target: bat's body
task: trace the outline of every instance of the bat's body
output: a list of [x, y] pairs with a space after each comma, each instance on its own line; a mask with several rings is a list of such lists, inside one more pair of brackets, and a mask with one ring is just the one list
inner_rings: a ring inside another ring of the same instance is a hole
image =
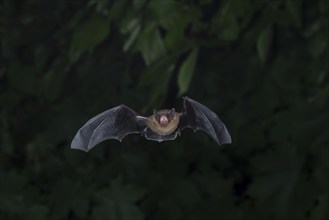
[[133, 133], [141, 133], [147, 139], [157, 141], [174, 140], [180, 133], [180, 131], [187, 127], [197, 130], [202, 130], [212, 137], [217, 144], [222, 144], [231, 143], [231, 137], [225, 126], [220, 120], [217, 115], [205, 106], [187, 97], [184, 97], [184, 105], [182, 113], [175, 112], [175, 109], [158, 111], [154, 110], [154, 114], [148, 117], [139, 116], [132, 110], [125, 105], [121, 105], [106, 111], [90, 119], [76, 134], [71, 144], [71, 148], [75, 149], [79, 149], [84, 151], [88, 151], [99, 143], [107, 139], [116, 139], [121, 141], [126, 135]]
[[[147, 122], [147, 126], [154, 132], [160, 135], [169, 135], [174, 132], [177, 128], [179, 124], [180, 120], [180, 116], [179, 113], [174, 112], [170, 113], [170, 111], [168, 110], [162, 110], [158, 112], [156, 112], [151, 116], [148, 118]], [[161, 117], [158, 119], [156, 119], [156, 115], [158, 115]], [[172, 117], [169, 115], [172, 114]]]

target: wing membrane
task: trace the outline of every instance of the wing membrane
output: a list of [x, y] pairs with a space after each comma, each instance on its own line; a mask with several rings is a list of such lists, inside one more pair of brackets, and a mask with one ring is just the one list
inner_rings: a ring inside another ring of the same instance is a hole
[[145, 125], [144, 121], [146, 118], [136, 115], [136, 113], [125, 105], [120, 105], [97, 115], [88, 121], [86, 123], [83, 127], [79, 129], [73, 140], [71, 144], [71, 149], [78, 149], [88, 151], [96, 145], [101, 142], [108, 139], [116, 139], [120, 141], [129, 134], [134, 133], [140, 133], [145, 129]]
[[180, 130], [181, 130], [187, 127], [194, 129], [194, 131], [201, 130], [205, 132], [214, 139], [215, 142], [220, 145], [222, 144], [231, 143], [231, 137], [226, 127], [216, 114], [208, 108], [200, 103], [191, 99], [187, 97], [184, 97], [184, 103], [183, 112], [181, 118]]

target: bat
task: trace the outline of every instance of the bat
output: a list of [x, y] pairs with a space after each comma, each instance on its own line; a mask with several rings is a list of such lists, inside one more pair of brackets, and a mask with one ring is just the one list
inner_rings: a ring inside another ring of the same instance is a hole
[[141, 116], [128, 107], [122, 104], [116, 107], [112, 108], [97, 115], [86, 122], [78, 131], [72, 141], [71, 146], [72, 149], [79, 149], [87, 152], [101, 142], [108, 139], [116, 139], [121, 142], [123, 138], [132, 133], [139, 133], [147, 139], [160, 142], [169, 140], [173, 140], [180, 135], [182, 130], [186, 128], [192, 128], [194, 131], [201, 130], [208, 134], [218, 145], [231, 143], [231, 137], [226, 127], [216, 114], [207, 107], [200, 103], [187, 97], [183, 97], [183, 107], [182, 112], [176, 112], [174, 108], [167, 110], [154, 110], [152, 115], [148, 117]]

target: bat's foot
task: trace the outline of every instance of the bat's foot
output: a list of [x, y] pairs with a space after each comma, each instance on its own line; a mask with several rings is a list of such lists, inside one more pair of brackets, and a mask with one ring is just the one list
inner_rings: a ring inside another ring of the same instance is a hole
[[145, 136], [147, 128], [146, 128], [141, 132], [141, 136]]

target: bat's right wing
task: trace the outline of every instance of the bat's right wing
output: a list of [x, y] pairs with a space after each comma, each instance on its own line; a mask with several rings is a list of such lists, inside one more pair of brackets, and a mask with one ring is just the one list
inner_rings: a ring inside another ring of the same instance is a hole
[[121, 105], [116, 107], [99, 114], [87, 121], [85, 125], [79, 129], [77, 133], [72, 141], [71, 146], [72, 149], [77, 149], [85, 151], [89, 151], [91, 149], [96, 145], [101, 142], [108, 139], [116, 139], [120, 141], [127, 135], [133, 133], [141, 133], [145, 130], [146, 126], [146, 122], [147, 118], [137, 116], [135, 112], [126, 106], [125, 105]]
[[207, 107], [198, 102], [187, 97], [183, 97], [184, 101], [183, 111], [181, 116], [181, 120], [179, 128], [181, 130], [187, 127], [194, 129], [193, 131], [202, 130], [208, 134], [218, 145], [231, 143], [231, 137], [226, 127], [216, 114]]

